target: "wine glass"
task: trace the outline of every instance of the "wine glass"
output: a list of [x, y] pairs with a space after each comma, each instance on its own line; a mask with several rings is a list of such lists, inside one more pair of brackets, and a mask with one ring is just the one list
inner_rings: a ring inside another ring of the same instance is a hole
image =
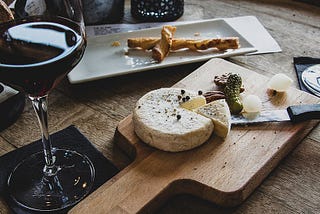
[[11, 21], [0, 24], [0, 81], [24, 91], [30, 99], [37, 116], [40, 126], [42, 137], [43, 151], [36, 152], [19, 163], [8, 178], [8, 191], [12, 199], [22, 207], [37, 211], [57, 211], [65, 209], [77, 203], [88, 194], [94, 182], [95, 172], [92, 162], [86, 156], [75, 151], [53, 147], [50, 140], [47, 121], [47, 112], [48, 108], [47, 101], [48, 94], [73, 67], [77, 65], [83, 55], [86, 45], [85, 30], [83, 21], [81, 0], [56, 0], [42, 1], [37, 10], [31, 11], [20, 11], [17, 6], [26, 2], [25, 0], [16, 1], [16, 13], [21, 17]]

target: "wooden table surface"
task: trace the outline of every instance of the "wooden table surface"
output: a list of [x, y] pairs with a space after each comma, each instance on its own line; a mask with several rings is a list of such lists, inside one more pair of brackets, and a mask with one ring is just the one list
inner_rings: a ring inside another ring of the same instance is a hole
[[[148, 91], [161, 87], [169, 87], [189, 74], [205, 62], [197, 63], [144, 72], [77, 85], [71, 85], [66, 79], [49, 95], [49, 128], [51, 132], [56, 132], [73, 124], [109, 159], [118, 167], [122, 169], [132, 161], [114, 145], [113, 137], [117, 123], [131, 113], [137, 100]], [[282, 48], [282, 53], [232, 57], [227, 60], [269, 77], [280, 72], [285, 73], [294, 80], [294, 87], [299, 88], [293, 65], [293, 57], [302, 56], [320, 57], [319, 53], [320, 41], [320, 6], [289, 0], [215, 0], [197, 1], [185, 0], [185, 12], [179, 21], [241, 16], [250, 15], [256, 16]], [[231, 208], [222, 208], [198, 198], [187, 195], [179, 195], [170, 199], [156, 213], [298, 213], [320, 213], [320, 126], [317, 126], [280, 164], [264, 181], [244, 203], [237, 207]], [[36, 118], [30, 103], [28, 100], [24, 112], [15, 124], [0, 133], [0, 155], [1, 155], [39, 139], [40, 134]], [[124, 23], [135, 23], [130, 14], [130, 1], [126, 0], [125, 5], [125, 12]], [[11, 213], [3, 200], [0, 199], [0, 213]]]

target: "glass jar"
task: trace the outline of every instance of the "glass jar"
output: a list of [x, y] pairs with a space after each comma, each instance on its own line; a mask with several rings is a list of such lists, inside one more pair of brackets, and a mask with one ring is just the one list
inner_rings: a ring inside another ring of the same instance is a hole
[[[86, 25], [94, 25], [120, 22], [123, 17], [124, 13], [124, 0], [82, 0], [84, 20]], [[17, 0], [15, 4], [15, 8], [16, 16], [20, 18], [31, 15], [36, 14], [40, 14], [46, 10], [46, 6], [49, 5], [52, 10], [59, 10], [61, 6], [65, 0], [48, 0], [50, 1], [42, 0]]]
[[172, 21], [177, 19], [182, 16], [182, 15], [184, 11], [184, 0], [131, 0], [131, 13], [133, 17], [141, 21]]
[[123, 17], [124, 13], [124, 0], [82, 0], [83, 4], [83, 11], [85, 23], [87, 25], [94, 25], [111, 23], [115, 23], [120, 22]]

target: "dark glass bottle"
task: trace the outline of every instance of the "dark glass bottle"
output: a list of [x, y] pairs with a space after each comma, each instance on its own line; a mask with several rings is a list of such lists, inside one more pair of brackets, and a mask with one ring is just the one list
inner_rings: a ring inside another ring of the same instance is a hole
[[184, 9], [184, 0], [131, 0], [131, 13], [133, 17], [141, 21], [172, 21], [177, 19], [183, 15]]
[[124, 15], [124, 0], [82, 0], [83, 4], [83, 8], [84, 20], [86, 25], [96, 25], [101, 24], [116, 23], [121, 21]]
[[[83, 11], [84, 21], [86, 25], [94, 25], [120, 22], [124, 15], [124, 0], [82, 0]], [[15, 4], [15, 9], [16, 17], [21, 18], [31, 15], [36, 11], [36, 14], [39, 14], [39, 11], [46, 11], [46, 6], [50, 9], [47, 11], [66, 11], [62, 7], [66, 6], [66, 0], [47, 0], [37, 1], [17, 0]]]

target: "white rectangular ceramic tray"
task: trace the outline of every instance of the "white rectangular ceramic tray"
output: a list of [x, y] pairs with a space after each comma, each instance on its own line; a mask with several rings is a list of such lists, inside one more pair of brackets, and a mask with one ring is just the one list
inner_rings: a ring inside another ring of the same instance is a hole
[[[161, 63], [158, 63], [151, 58], [151, 52], [127, 49], [127, 39], [131, 37], [160, 37], [161, 32], [161, 28], [154, 28], [124, 33], [113, 34], [102, 36], [88, 38], [88, 44], [82, 60], [68, 75], [69, 81], [74, 84], [101, 79], [126, 74], [171, 66], [207, 60], [211, 58], [218, 57], [223, 58], [253, 52], [257, 50], [248, 41], [222, 19], [193, 23], [178, 25], [174, 38], [186, 38], [203, 39], [208, 38], [231, 37], [235, 36], [239, 38], [241, 47], [239, 49], [222, 51], [215, 51], [213, 50], [201, 52], [196, 52], [187, 50], [175, 52], [171, 52]], [[116, 41], [120, 41], [120, 46], [115, 47], [111, 45]]]

